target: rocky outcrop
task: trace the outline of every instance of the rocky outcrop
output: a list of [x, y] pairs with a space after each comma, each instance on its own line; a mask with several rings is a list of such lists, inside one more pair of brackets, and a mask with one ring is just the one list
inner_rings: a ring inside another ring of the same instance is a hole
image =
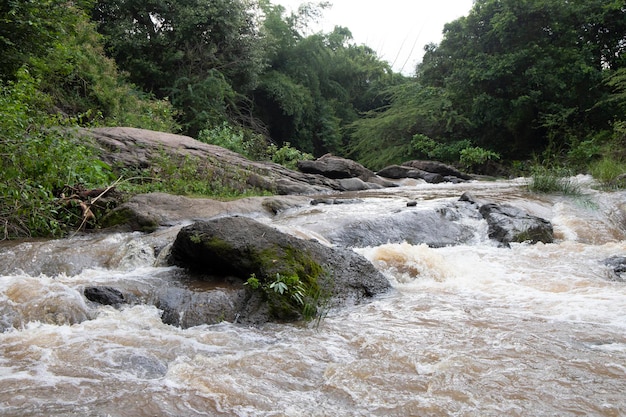
[[526, 242], [535, 243], [539, 242], [548, 243], [552, 243], [554, 238], [552, 224], [547, 220], [531, 215], [520, 209], [506, 204], [500, 204], [490, 203], [480, 206], [479, 211], [488, 224], [489, 228], [489, 237], [505, 245], [515, 242]]
[[405, 166], [391, 165], [377, 172], [379, 176], [392, 179], [399, 179], [406, 178], [421, 179], [429, 183], [440, 183], [446, 181], [442, 175], [435, 173], [423, 171], [423, 170]]
[[338, 182], [345, 191], [355, 191], [373, 189], [396, 186], [396, 184], [379, 177], [375, 173], [356, 162], [351, 160], [335, 156], [331, 154], [327, 154], [313, 161], [298, 161], [298, 169], [304, 173], [320, 175], [327, 178], [338, 180]]
[[205, 219], [221, 215], [241, 215], [252, 214], [272, 216], [287, 209], [300, 206], [309, 205], [310, 197], [298, 196], [253, 197], [224, 202], [216, 200], [203, 198], [191, 198], [160, 193], [134, 195], [130, 200], [111, 211], [102, 221], [103, 227], [124, 230], [151, 232], [160, 227], [174, 225], [194, 219]]
[[157, 165], [156, 161], [164, 155], [180, 157], [194, 157], [206, 164], [211, 172], [221, 178], [230, 178], [234, 181], [250, 189], [255, 188], [281, 195], [296, 194], [312, 194], [343, 190], [340, 184], [330, 178], [291, 170], [271, 162], [251, 161], [236, 153], [221, 147], [201, 142], [186, 136], [134, 128], [113, 127], [109, 128], [100, 128], [86, 129], [81, 132], [93, 138], [100, 147], [100, 158], [111, 165], [132, 170], [143, 169]]
[[305, 173], [318, 174], [328, 178], [336, 179], [349, 178], [359, 178], [365, 181], [376, 176], [374, 173], [357, 162], [347, 159], [335, 156], [331, 154], [327, 154], [313, 161], [304, 160], [298, 162], [298, 169]]
[[455, 181], [455, 179], [465, 180], [469, 180], [472, 178], [467, 174], [463, 173], [455, 168], [451, 166], [436, 161], [420, 160], [412, 160], [412, 161], [403, 162], [402, 166], [410, 167], [413, 168], [432, 173], [438, 174], [450, 181]]
[[[389, 289], [391, 285], [366, 259], [348, 249], [327, 247], [317, 242], [298, 239], [249, 218], [241, 217], [224, 217], [190, 225], [181, 229], [172, 247], [170, 258], [171, 264], [187, 268], [193, 276], [221, 289], [222, 294], [230, 294], [222, 304], [221, 314], [226, 317], [237, 317], [238, 323], [261, 323], [271, 319], [292, 320], [302, 318], [304, 308], [322, 309], [326, 301], [331, 308], [355, 304]], [[279, 280], [285, 283], [284, 293], [279, 294], [271, 286]], [[258, 285], [243, 285], [253, 276]], [[216, 317], [204, 317], [206, 323]], [[168, 299], [176, 298], [175, 294]], [[300, 296], [295, 295], [300, 290]]]

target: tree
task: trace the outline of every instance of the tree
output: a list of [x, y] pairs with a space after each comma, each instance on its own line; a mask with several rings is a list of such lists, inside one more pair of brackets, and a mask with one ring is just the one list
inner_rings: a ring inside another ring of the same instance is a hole
[[15, 80], [18, 69], [33, 57], [45, 55], [48, 49], [62, 37], [66, 27], [73, 27], [76, 20], [76, 7], [89, 7], [90, 0], [82, 0], [73, 2], [75, 7], [70, 6], [67, 0], [7, 0], [0, 3], [0, 80]]
[[246, 94], [256, 86], [258, 75], [263, 67], [262, 55], [255, 16], [256, 10], [255, 4], [248, 0], [99, 0], [93, 10], [93, 17], [99, 24], [99, 29], [106, 37], [108, 50], [121, 68], [129, 73], [131, 81], [160, 98], [168, 97], [182, 111], [181, 120], [188, 134], [194, 135], [209, 123], [221, 123], [224, 119], [238, 122], [245, 116], [242, 107]]
[[387, 64], [379, 60], [374, 51], [367, 47], [354, 45], [351, 41], [352, 36], [348, 28], [336, 27], [330, 34], [318, 33], [305, 36], [307, 29], [306, 22], [320, 14], [325, 5], [321, 4], [317, 9], [309, 3], [297, 13], [284, 17], [284, 8], [265, 3], [264, 8], [265, 17], [263, 26], [269, 67], [261, 76], [259, 85], [254, 94], [255, 113], [269, 128], [270, 136], [279, 143], [289, 142], [301, 150], [319, 155], [329, 152], [344, 154], [348, 138], [346, 127], [359, 117], [360, 113], [377, 107], [383, 103], [378, 93], [395, 78]]
[[600, 130], [608, 128], [616, 113], [605, 100], [609, 91], [604, 81], [608, 74], [624, 66], [626, 42], [626, 11], [622, 2], [599, 0], [581, 1], [541, 0], [477, 0], [469, 14], [446, 25], [442, 42], [438, 45], [427, 45], [424, 59], [417, 69], [415, 80], [392, 91], [392, 104], [353, 124], [352, 149], [362, 162], [375, 158], [376, 165], [394, 161], [402, 158], [458, 154], [464, 143], [498, 153], [509, 159], [522, 159], [544, 151], [563, 154]]
[[623, 50], [625, 46], [626, 10], [617, 1], [609, 4], [603, 0], [576, 2], [525, 0], [477, 0], [469, 15], [445, 26], [444, 39], [439, 46], [430, 46], [417, 73], [419, 83], [445, 88], [458, 111], [472, 121], [472, 127], [468, 133], [478, 144], [506, 153], [510, 156], [524, 156], [547, 147], [560, 148], [578, 140], [592, 128], [599, 128], [607, 121], [591, 109], [605, 93], [601, 86], [604, 71], [623, 65]]

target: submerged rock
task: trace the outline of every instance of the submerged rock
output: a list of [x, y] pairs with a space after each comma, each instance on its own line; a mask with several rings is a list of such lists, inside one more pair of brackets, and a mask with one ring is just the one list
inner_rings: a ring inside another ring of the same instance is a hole
[[604, 260], [602, 263], [610, 268], [610, 273], [609, 280], [620, 282], [626, 282], [623, 275], [626, 271], [626, 256], [614, 256]]
[[[230, 297], [232, 308], [223, 314], [228, 317], [234, 315], [239, 322], [259, 324], [273, 319], [284, 320], [296, 320], [302, 318], [302, 311], [297, 311], [297, 285], [302, 285], [300, 293], [305, 298], [323, 296], [317, 301], [328, 302], [329, 308], [357, 304], [390, 288], [389, 282], [369, 261], [351, 250], [342, 248], [330, 248], [317, 242], [298, 239], [249, 218], [241, 217], [225, 217], [196, 223], [181, 229], [172, 247], [170, 258], [170, 263], [187, 269], [198, 278], [219, 286], [226, 282], [231, 286]], [[294, 298], [274, 296], [273, 284], [280, 288], [280, 281], [285, 282], [284, 295], [292, 294]], [[251, 278], [257, 279], [258, 287], [244, 285]], [[205, 322], [211, 322], [215, 317], [207, 317]]]
[[406, 242], [413, 245], [425, 244], [431, 247], [443, 247], [467, 243], [475, 238], [475, 230], [461, 220], [467, 217], [480, 219], [480, 215], [475, 208], [467, 209], [464, 204], [452, 204], [442, 207], [420, 208], [417, 201], [411, 201], [406, 203], [406, 208], [391, 212], [370, 217], [346, 218], [324, 231], [317, 231], [333, 244], [348, 247], [361, 247], [376, 246], [388, 243], [399, 243]]

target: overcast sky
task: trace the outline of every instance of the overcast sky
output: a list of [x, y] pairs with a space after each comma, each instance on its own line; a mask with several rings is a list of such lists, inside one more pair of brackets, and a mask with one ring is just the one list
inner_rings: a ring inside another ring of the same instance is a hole
[[[326, 32], [331, 31], [336, 25], [347, 27], [351, 30], [355, 43], [367, 45], [376, 51], [381, 59], [388, 61], [396, 71], [409, 75], [413, 74], [416, 64], [421, 61], [425, 44], [440, 42], [444, 24], [466, 15], [472, 7], [473, 0], [328, 0], [333, 4], [332, 8], [325, 10], [323, 21], [318, 29]], [[272, 0], [272, 3], [283, 5], [288, 11], [297, 8], [304, 0]]]

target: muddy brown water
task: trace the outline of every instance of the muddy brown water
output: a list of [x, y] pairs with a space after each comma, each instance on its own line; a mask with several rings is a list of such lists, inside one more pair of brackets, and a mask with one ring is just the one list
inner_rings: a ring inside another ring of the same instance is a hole
[[401, 243], [354, 249], [372, 261], [393, 282], [393, 290], [363, 305], [331, 312], [319, 323], [270, 324], [257, 329], [228, 323], [182, 329], [161, 323], [159, 310], [142, 304], [118, 310], [91, 304], [80, 295], [84, 285], [130, 282], [138, 286], [160, 285], [159, 276], [170, 269], [159, 265], [151, 249], [156, 238], [136, 234], [78, 237], [71, 241], [28, 242], [0, 246], [0, 257], [5, 271], [0, 278], [0, 322], [6, 330], [0, 334], [0, 416], [568, 416], [626, 416], [626, 283], [615, 281], [602, 259], [626, 255], [624, 212], [625, 192], [600, 192], [586, 187], [584, 197], [529, 196], [519, 181], [436, 186], [413, 183], [381, 193], [357, 196], [363, 204], [311, 206], [287, 212], [267, 221], [295, 235], [322, 240], [326, 229], [351, 216], [374, 216], [405, 205], [405, 201], [418, 200], [418, 205], [437, 204], [469, 190], [478, 198], [510, 202], [553, 222], [557, 241], [553, 244], [513, 244], [510, 249], [499, 248], [483, 236], [485, 225], [473, 218], [477, 238], [467, 244], [439, 248]]

